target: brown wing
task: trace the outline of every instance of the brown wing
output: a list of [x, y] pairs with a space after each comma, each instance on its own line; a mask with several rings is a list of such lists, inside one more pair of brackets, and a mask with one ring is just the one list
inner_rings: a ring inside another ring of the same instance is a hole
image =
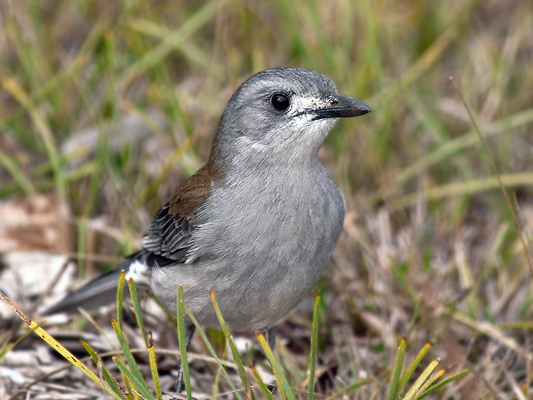
[[211, 192], [212, 178], [210, 172], [211, 169], [209, 164], [202, 168], [182, 185], [170, 202], [160, 209], [151, 222], [143, 237], [143, 245], [145, 249], [157, 255], [180, 262], [185, 262], [186, 258], [187, 252], [191, 246], [191, 233], [194, 228], [193, 217], [194, 213], [199, 207], [205, 203]]

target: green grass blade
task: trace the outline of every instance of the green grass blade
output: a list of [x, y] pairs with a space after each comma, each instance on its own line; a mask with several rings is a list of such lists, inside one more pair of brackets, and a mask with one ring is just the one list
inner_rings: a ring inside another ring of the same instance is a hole
[[20, 335], [16, 340], [11, 343], [7, 342], [9, 341], [4, 342], [0, 348], [0, 363], [1, 363], [3, 359], [10, 350], [27, 337], [34, 333], [33, 330], [28, 330], [28, 331]]
[[[473, 179], [466, 181], [452, 183], [428, 188], [421, 191], [405, 195], [394, 200], [389, 209], [396, 210], [416, 204], [421, 200], [428, 201], [440, 200], [445, 198], [470, 195], [491, 190], [499, 190], [500, 186], [497, 177], [486, 177], [488, 178]], [[521, 172], [502, 175], [500, 177], [502, 183], [506, 188], [524, 186], [529, 186], [533, 185], [533, 173], [529, 172]]]
[[[123, 390], [118, 386], [117, 382], [110, 374], [106, 367], [102, 364], [101, 366], [102, 370], [102, 375], [104, 379], [112, 390], [118, 395], [125, 398], [125, 394]], [[81, 342], [84, 347], [91, 357], [96, 366], [98, 366], [98, 355], [86, 342], [82, 340]]]
[[453, 381], [463, 377], [469, 374], [471, 372], [468, 370], [464, 370], [460, 372], [449, 377], [435, 385], [431, 387], [423, 393], [420, 397], [421, 398], [426, 396], [432, 393], [438, 389]]
[[[218, 392], [220, 380], [220, 377], [222, 373], [220, 366], [215, 373], [214, 381], [212, 387], [212, 393], [211, 395], [214, 400], [218, 397]], [[228, 350], [229, 349], [226, 345], [223, 349], [221, 356], [222, 359], [226, 359]]]
[[[479, 139], [474, 129], [472, 129], [461, 136], [446, 142], [435, 150], [417, 160], [410, 166], [400, 173], [396, 179], [399, 184], [405, 183], [408, 180], [413, 178], [422, 171], [426, 170], [439, 162], [447, 160], [455, 154], [464, 149], [479, 144]], [[499, 121], [490, 124], [484, 127], [484, 133], [487, 137], [494, 135], [504, 134], [515, 128], [525, 125], [533, 121], [533, 108], [527, 110], [518, 112]]]
[[425, 383], [419, 388], [415, 394], [414, 399], [420, 399], [425, 391], [435, 382], [443, 376], [446, 370], [442, 369], [427, 379]]
[[359, 387], [370, 383], [373, 382], [373, 379], [367, 379], [359, 381], [358, 381], [351, 384], [339, 390], [331, 395], [327, 397], [327, 400], [333, 400], [339, 398], [339, 396], [348, 391], [355, 389]]
[[229, 344], [232, 352], [233, 358], [238, 368], [238, 372], [244, 387], [248, 389], [248, 380], [245, 371], [243, 363], [236, 346], [223, 317], [219, 306], [216, 300], [214, 292], [210, 290], [210, 297], [218, 319], [225, 337]]
[[[448, 141], [433, 151], [417, 159], [413, 164], [402, 171], [390, 185], [387, 185], [386, 189], [381, 189], [369, 196], [369, 202], [373, 203], [382, 199], [386, 192], [394, 191], [407, 181], [417, 176], [421, 171], [425, 171], [442, 161], [446, 160], [463, 150], [479, 143], [479, 139], [474, 129], [455, 139]], [[518, 112], [501, 120], [488, 125], [484, 127], [484, 135], [489, 136], [503, 134], [533, 121], [533, 108], [527, 110]]]
[[36, 193], [36, 189], [32, 182], [19, 167], [16, 162], [13, 161], [12, 158], [0, 150], [0, 166], [3, 166], [9, 173], [15, 182], [26, 195], [32, 195]]
[[437, 359], [431, 362], [422, 373], [415, 382], [411, 388], [407, 393], [404, 398], [404, 400], [411, 400], [415, 398], [415, 395], [429, 378], [438, 366], [441, 360]]
[[[118, 322], [116, 320], [112, 320], [112, 325], [114, 329], [122, 349], [132, 373], [135, 377], [137, 382], [142, 382], [143, 388], [149, 391], [149, 389], [136, 363], [132, 353], [126, 341], [122, 331], [119, 326]], [[141, 389], [138, 387], [139, 391]]]
[[400, 379], [398, 391], [401, 393], [405, 387], [406, 383], [408, 382], [423, 358], [431, 348], [432, 344], [428, 342], [419, 352], [403, 373]]
[[194, 325], [201, 336], [204, 342], [215, 361], [221, 370], [232, 390], [237, 399], [242, 400], [242, 398], [237, 390], [219, 358], [210, 343], [202, 328], [186, 304], [183, 304], [183, 308], [188, 315]]
[[[188, 41], [183, 41], [177, 49], [189, 60], [201, 68], [213, 74], [221, 74], [222, 72], [219, 65], [213, 64], [209, 53], [197, 46], [193, 43]], [[157, 38], [163, 40], [173, 33], [172, 31], [158, 23], [149, 20], [145, 18], [130, 18], [127, 23], [130, 28], [148, 36]]]
[[272, 394], [269, 389], [264, 382], [256, 369], [250, 361], [249, 367], [252, 371], [259, 386], [261, 391], [267, 400], [275, 400], [274, 396]]
[[185, 316], [183, 300], [184, 298], [183, 286], [179, 284], [177, 294], [177, 324], [179, 347], [181, 361], [181, 365], [183, 372], [185, 387], [188, 400], [192, 400], [190, 377], [188, 365], [187, 356], [185, 334]]
[[402, 339], [397, 354], [393, 371], [391, 377], [391, 381], [388, 395], [387, 400], [396, 400], [400, 392], [399, 387], [402, 368], [406, 349], [406, 343], [405, 339]]
[[215, 15], [226, 0], [211, 0], [184, 23], [181, 28], [165, 38], [160, 44], [147, 53], [127, 70], [123, 75], [122, 79], [117, 83], [117, 90], [122, 90], [134, 80], [138, 76], [159, 63], [167, 57], [174, 50], [181, 47], [182, 43], [187, 41], [187, 38], [195, 33]]
[[281, 395], [289, 400], [295, 400], [295, 397], [289, 384], [279, 363], [275, 358], [273, 353], [271, 349], [264, 336], [260, 333], [258, 333], [257, 336], [259, 342], [265, 354], [271, 365], [278, 384], [278, 388], [280, 391], [280, 395]]
[[117, 320], [120, 330], [122, 330], [123, 310], [123, 299], [124, 291], [125, 275], [125, 271], [123, 270], [119, 276], [117, 292], [116, 308], [117, 310]]
[[145, 399], [150, 400], [156, 400], [152, 394], [146, 384], [142, 378], [140, 379], [136, 376], [127, 368], [125, 364], [115, 357], [113, 357], [113, 360], [119, 369], [130, 381], [133, 385], [135, 390], [137, 390], [140, 395]]
[[312, 324], [311, 342], [310, 357], [310, 370], [309, 374], [308, 397], [309, 400], [313, 400], [314, 396], [315, 380], [316, 363], [317, 359], [318, 339], [319, 308], [321, 296], [319, 292], [316, 297], [314, 306], [314, 310]]
[[[0, 348], [0, 364], [2, 361], [8, 353], [12, 350], [15, 345], [14, 343], [4, 342]], [[31, 333], [31, 332], [32, 331], [28, 332]]]
[[133, 303], [134, 309], [135, 314], [138, 325], [142, 335], [145, 341], [146, 346], [149, 347], [148, 340], [141, 315], [140, 304], [139, 306], [139, 301], [134, 280], [131, 277], [128, 281], [129, 293]]
[[64, 181], [61, 158], [55, 142], [55, 138], [47, 121], [38, 108], [34, 107], [30, 104], [30, 100], [28, 96], [21, 86], [17, 83], [15, 79], [3, 76], [0, 80], [0, 85], [16, 99], [26, 110], [30, 116], [37, 132], [42, 141], [53, 170], [54, 174], [55, 187], [59, 194], [62, 200], [66, 200], [66, 186]]

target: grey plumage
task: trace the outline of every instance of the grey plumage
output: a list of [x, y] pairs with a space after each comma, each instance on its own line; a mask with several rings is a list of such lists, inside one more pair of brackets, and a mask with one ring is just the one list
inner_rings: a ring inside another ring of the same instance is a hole
[[[137, 284], [152, 292], [171, 313], [175, 313], [177, 286], [181, 284], [184, 288], [186, 302], [199, 322], [206, 327], [218, 327], [218, 322], [209, 298], [209, 290], [213, 290], [229, 327], [236, 330], [270, 330], [273, 337], [276, 324], [312, 290], [328, 263], [342, 229], [344, 216], [344, 199], [329, 174], [318, 160], [318, 151], [336, 119], [370, 113], [368, 106], [358, 100], [339, 95], [331, 79], [314, 72], [293, 68], [278, 68], [260, 72], [244, 82], [231, 98], [223, 114], [215, 137], [209, 163], [183, 185], [172, 200], [156, 214], [144, 236], [144, 248], [126, 263], [127, 277], [133, 277]], [[55, 307], [53, 311], [67, 310], [68, 297], [63, 305]]]

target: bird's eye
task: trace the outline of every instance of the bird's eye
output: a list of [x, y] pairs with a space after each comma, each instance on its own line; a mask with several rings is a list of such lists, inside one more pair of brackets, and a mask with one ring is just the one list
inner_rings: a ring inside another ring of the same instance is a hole
[[290, 105], [289, 99], [286, 95], [277, 93], [279, 94], [274, 94], [271, 98], [271, 103], [274, 108], [278, 110], [283, 111], [287, 109]]

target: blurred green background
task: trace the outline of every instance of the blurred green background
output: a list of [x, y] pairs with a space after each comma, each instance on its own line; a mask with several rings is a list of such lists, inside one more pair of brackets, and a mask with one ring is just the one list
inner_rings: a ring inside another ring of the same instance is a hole
[[[77, 253], [119, 257], [139, 247], [141, 235], [156, 210], [170, 198], [177, 187], [206, 161], [219, 117], [233, 91], [251, 74], [270, 67], [291, 66], [314, 70], [332, 78], [340, 93], [361, 99], [372, 108], [373, 114], [337, 123], [319, 155], [346, 197], [347, 211], [345, 230], [321, 287], [326, 293], [322, 351], [338, 365], [328, 393], [347, 383], [363, 369], [378, 377], [402, 335], [415, 344], [433, 339], [453, 367], [473, 367], [479, 374], [453, 395], [465, 398], [498, 398], [520, 387], [527, 395], [531, 374], [525, 363], [531, 355], [531, 277], [510, 212], [467, 113], [449, 77], [454, 78], [479, 125], [517, 211], [526, 237], [533, 230], [533, 1], [460, 0], [258, 1], [253, 0], [191, 1], [139, 0], [117, 1], [3, 1], [0, 5], [0, 199], [9, 200], [40, 193], [56, 193], [71, 209], [75, 234], [72, 240]], [[343, 353], [345, 347], [364, 346], [374, 355], [363, 359]], [[383, 390], [376, 384], [358, 393], [365, 398]], [[94, 230], [90, 222], [103, 219], [106, 229]], [[87, 261], [80, 259], [80, 275], [86, 274]], [[519, 347], [522, 353], [512, 349], [502, 337]], [[495, 356], [501, 363], [488, 368]]]

